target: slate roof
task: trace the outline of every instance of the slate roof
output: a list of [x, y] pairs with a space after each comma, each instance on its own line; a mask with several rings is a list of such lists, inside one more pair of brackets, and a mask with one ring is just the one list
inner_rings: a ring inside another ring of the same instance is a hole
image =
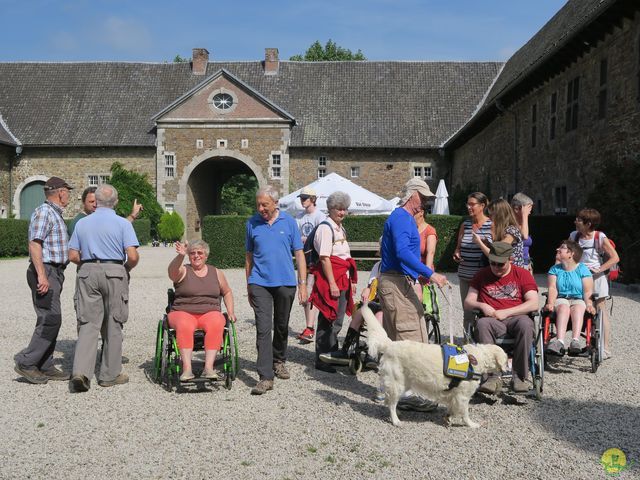
[[1, 114], [0, 116], [0, 144], [12, 146], [17, 146], [20, 142], [13, 135], [6, 124]]
[[[597, 37], [592, 25], [598, 18], [615, 4], [627, 3], [632, 4], [638, 0], [569, 0], [533, 37], [510, 58], [478, 107], [472, 118], [445, 142], [445, 147], [450, 147], [459, 142], [466, 136], [472, 135], [471, 128], [479, 128], [480, 123], [499, 113], [495, 107], [496, 100], [508, 107], [509, 99], [518, 98], [518, 91], [524, 92], [535, 83], [534, 77], [551, 76], [560, 70], [565, 59], [553, 62], [554, 55], [560, 55], [564, 47], [571, 51], [571, 55], [577, 55], [590, 47], [581, 41], [579, 46], [569, 44], [586, 31], [592, 36]], [[553, 63], [553, 67], [547, 66]]]
[[0, 63], [0, 111], [16, 136], [26, 145], [75, 146], [154, 146], [153, 116], [209, 76], [224, 68], [292, 115], [298, 123], [292, 130], [291, 146], [407, 148], [437, 148], [470, 117], [503, 65], [496, 62], [295, 62], [281, 61], [277, 75], [264, 75], [262, 62], [209, 62], [207, 76], [193, 76], [188, 63]]

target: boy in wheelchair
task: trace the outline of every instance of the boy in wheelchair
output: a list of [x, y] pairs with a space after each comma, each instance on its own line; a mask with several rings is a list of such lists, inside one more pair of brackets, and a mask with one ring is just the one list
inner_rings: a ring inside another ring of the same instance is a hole
[[568, 349], [569, 354], [574, 355], [580, 354], [582, 350], [580, 339], [585, 312], [596, 314], [591, 298], [593, 290], [593, 280], [591, 272], [584, 264], [579, 263], [584, 251], [576, 241], [566, 240], [556, 249], [556, 264], [548, 271], [548, 298], [544, 309], [548, 312], [554, 312], [557, 332], [557, 336], [547, 344], [546, 353], [562, 357], [565, 353], [565, 341], [569, 319], [571, 320], [572, 339]]

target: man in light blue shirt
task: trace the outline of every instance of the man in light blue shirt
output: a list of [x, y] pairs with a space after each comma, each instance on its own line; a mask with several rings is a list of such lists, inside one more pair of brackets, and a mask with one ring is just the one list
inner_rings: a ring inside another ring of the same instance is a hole
[[128, 383], [128, 377], [122, 370], [122, 328], [128, 317], [128, 299], [129, 293], [128, 272], [137, 265], [139, 258], [137, 250], [139, 244], [131, 223], [125, 219], [117, 216], [114, 210], [118, 200], [117, 190], [111, 185], [103, 184], [95, 191], [97, 208], [94, 213], [78, 221], [69, 244], [69, 260], [79, 265], [76, 286], [76, 310], [78, 322], [78, 339], [75, 350], [71, 381], [72, 392], [86, 392], [90, 387], [90, 381], [94, 372], [98, 335], [102, 334], [103, 346], [98, 384], [105, 387]]

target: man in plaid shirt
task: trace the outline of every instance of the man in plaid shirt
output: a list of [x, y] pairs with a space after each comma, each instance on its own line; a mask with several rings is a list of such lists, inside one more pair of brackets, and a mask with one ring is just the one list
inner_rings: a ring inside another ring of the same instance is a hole
[[68, 380], [69, 376], [53, 365], [53, 354], [62, 320], [60, 298], [64, 280], [64, 270], [68, 263], [68, 237], [66, 225], [62, 216], [63, 208], [69, 204], [71, 186], [60, 177], [51, 177], [44, 185], [46, 200], [32, 214], [29, 229], [29, 248], [30, 262], [27, 272], [27, 281], [32, 293], [32, 299], [37, 318], [35, 330], [28, 346], [15, 356], [15, 371], [30, 383], [43, 384], [50, 380]]

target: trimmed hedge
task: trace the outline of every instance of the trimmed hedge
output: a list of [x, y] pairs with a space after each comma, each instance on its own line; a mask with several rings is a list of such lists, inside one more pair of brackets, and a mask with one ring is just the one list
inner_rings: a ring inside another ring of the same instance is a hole
[[147, 218], [143, 218], [134, 220], [133, 224], [132, 224], [140, 245], [146, 245], [150, 242], [151, 238], [151, 220]]
[[17, 219], [0, 219], [0, 257], [6, 257], [23, 256], [28, 255], [28, 230], [29, 220]]
[[[205, 216], [202, 225], [202, 237], [210, 246], [209, 262], [221, 268], [240, 268], [244, 267], [245, 252], [244, 248], [245, 236], [245, 226], [248, 216], [232, 216]], [[453, 271], [456, 267], [452, 259], [458, 228], [462, 218], [458, 216], [428, 216], [427, 221], [435, 227], [438, 232], [439, 239], [435, 262], [438, 270], [447, 271]], [[343, 221], [350, 241], [377, 241], [382, 233], [384, 223], [388, 216], [349, 216]], [[359, 262], [359, 268], [366, 270], [370, 268], [374, 262]]]

